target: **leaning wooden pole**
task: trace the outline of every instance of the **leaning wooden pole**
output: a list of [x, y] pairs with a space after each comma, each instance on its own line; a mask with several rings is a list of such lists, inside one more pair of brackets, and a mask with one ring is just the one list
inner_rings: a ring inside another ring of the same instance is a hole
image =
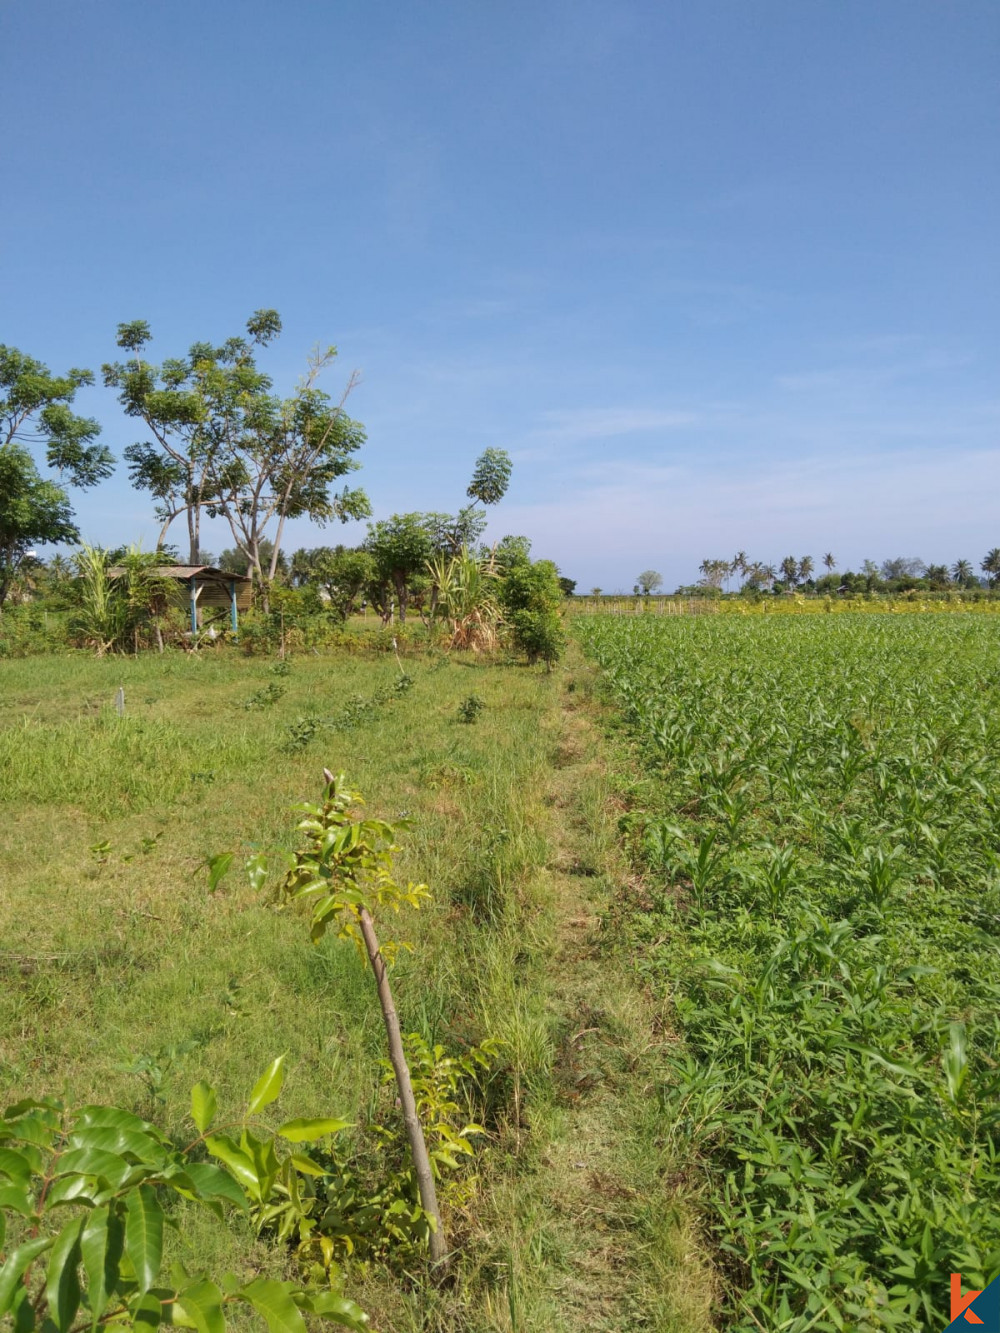
[[[421, 1206], [432, 1222], [429, 1251], [432, 1262], [442, 1266], [446, 1260], [447, 1251], [433, 1173], [415, 1101], [397, 1013], [395, 1007], [385, 961], [380, 949], [372, 917], [367, 908], [361, 907], [359, 922], [367, 954], [374, 975], [404, 1122], [416, 1176]], [[334, 775], [324, 768], [324, 776], [328, 785], [335, 781]]]

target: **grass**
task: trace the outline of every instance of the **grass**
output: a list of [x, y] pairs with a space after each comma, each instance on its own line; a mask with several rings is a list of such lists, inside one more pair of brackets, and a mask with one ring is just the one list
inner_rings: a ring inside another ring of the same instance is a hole
[[[290, 805], [319, 795], [323, 766], [346, 773], [378, 816], [413, 820], [402, 837], [401, 874], [429, 883], [434, 902], [383, 930], [414, 945], [395, 965], [394, 984], [403, 1027], [450, 1046], [497, 1035], [506, 1052], [488, 1090], [492, 1141], [468, 1200], [448, 1220], [462, 1251], [452, 1283], [440, 1290], [388, 1270], [354, 1268], [347, 1285], [383, 1330], [459, 1330], [701, 1329], [700, 1315], [664, 1314], [663, 1262], [683, 1288], [684, 1244], [640, 1135], [649, 1100], [635, 1079], [648, 1014], [631, 1006], [623, 966], [594, 952], [600, 911], [611, 886], [616, 835], [590, 737], [585, 754], [564, 752], [567, 675], [428, 655], [403, 660], [413, 684], [402, 693], [394, 657], [302, 654], [289, 663], [216, 653], [96, 659], [77, 653], [0, 662], [0, 772], [4, 773], [0, 853], [0, 1091], [7, 1100], [45, 1092], [124, 1105], [185, 1136], [189, 1087], [204, 1076], [219, 1089], [222, 1114], [239, 1104], [267, 1062], [286, 1051], [288, 1076], [281, 1114], [365, 1116], [380, 1080], [383, 1036], [372, 986], [352, 947], [329, 940], [311, 947], [303, 920], [279, 911], [235, 871], [210, 895], [205, 861], [221, 851], [235, 851], [237, 864], [260, 849], [292, 845]], [[235, 1224], [223, 1234], [192, 1214], [177, 1243], [201, 1264], [280, 1271], [282, 1259]], [[608, 1015], [597, 1023], [606, 1073], [592, 1088], [566, 1082], [581, 1055], [570, 1039], [583, 1003]], [[571, 1156], [593, 1144], [599, 1205], [580, 1212], [582, 1177]], [[460, 709], [473, 693], [484, 705], [470, 725]], [[581, 935], [564, 927], [583, 912], [589, 924]], [[124, 718], [112, 706], [120, 686], [125, 694]], [[647, 1198], [625, 1179], [647, 1182]]]

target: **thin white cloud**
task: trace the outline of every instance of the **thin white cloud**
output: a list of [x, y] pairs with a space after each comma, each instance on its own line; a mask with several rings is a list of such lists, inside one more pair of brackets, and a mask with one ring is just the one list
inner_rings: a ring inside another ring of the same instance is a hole
[[703, 419], [702, 414], [693, 411], [624, 406], [620, 407], [594, 408], [548, 411], [543, 414], [538, 433], [546, 437], [589, 439], [618, 437], [632, 434], [681, 429], [699, 424]]

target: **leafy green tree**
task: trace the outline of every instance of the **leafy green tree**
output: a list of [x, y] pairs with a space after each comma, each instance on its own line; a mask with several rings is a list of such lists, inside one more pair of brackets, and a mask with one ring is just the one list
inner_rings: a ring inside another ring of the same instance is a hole
[[341, 545], [334, 548], [324, 547], [294, 552], [291, 564], [293, 580], [300, 586], [312, 586], [322, 590], [331, 612], [343, 621], [357, 606], [360, 598], [374, 576], [374, 558], [366, 549], [352, 549]]
[[504, 496], [508, 488], [512, 469], [512, 463], [506, 451], [498, 448], [487, 448], [476, 461], [472, 478], [466, 494], [486, 506], [496, 505]]
[[793, 556], [787, 556], [782, 561], [780, 565], [780, 570], [783, 580], [789, 588], [793, 588], [797, 586], [799, 573], [799, 561]]
[[559, 580], [560, 587], [565, 597], [572, 597], [575, 593], [575, 589], [577, 585], [577, 581], [560, 575]]
[[92, 372], [73, 368], [63, 376], [53, 375], [46, 365], [13, 347], [0, 344], [0, 609], [5, 601], [25, 559], [34, 546], [79, 539], [68, 497], [62, 485], [41, 478], [31, 450], [38, 445], [44, 446], [46, 463], [71, 484], [85, 490], [112, 474], [114, 460], [108, 449], [96, 442], [101, 430], [97, 421], [74, 414], [72, 404], [79, 388], [94, 383]]
[[973, 586], [975, 579], [972, 563], [965, 559], [959, 559], [951, 567], [952, 576], [958, 586], [964, 588]]
[[472, 549], [483, 535], [487, 524], [487, 516], [474, 506], [465, 506], [455, 515], [433, 511], [423, 514], [423, 520], [435, 552], [456, 555], [464, 548]]
[[983, 559], [980, 566], [983, 571], [987, 576], [989, 586], [994, 587], [1000, 574], [1000, 548], [992, 548]]
[[929, 564], [926, 570], [926, 577], [932, 589], [939, 590], [945, 589], [949, 587], [951, 582], [947, 565], [943, 564]]
[[371, 554], [373, 565], [372, 599], [387, 621], [391, 616], [393, 596], [398, 607], [400, 622], [404, 624], [415, 578], [423, 576], [428, 561], [435, 551], [424, 513], [412, 512], [369, 524], [365, 549]]
[[84, 490], [107, 478], [113, 470], [114, 460], [109, 450], [96, 442], [101, 430], [96, 420], [73, 414], [71, 406], [79, 388], [93, 384], [94, 376], [89, 370], [71, 369], [63, 376], [54, 376], [44, 364], [10, 346], [0, 345], [0, 453], [17, 445], [30, 447], [38, 443], [44, 444], [47, 464], [73, 485]]
[[62, 487], [40, 476], [28, 451], [21, 446], [9, 441], [0, 451], [0, 610], [4, 604], [23, 564], [36, 545], [77, 541], [79, 537], [68, 496]]
[[491, 550], [483, 553], [489, 555], [491, 567], [497, 572], [501, 574], [516, 563], [530, 560], [531, 540], [526, 536], [508, 534], [495, 543]]
[[[257, 348], [268, 346], [282, 330], [277, 311], [260, 309], [246, 322], [247, 337], [232, 337], [220, 346], [196, 342], [185, 357], [169, 360], [158, 367], [142, 360], [140, 353], [151, 339], [149, 325], [142, 320], [118, 326], [118, 346], [134, 354], [132, 361], [104, 365], [105, 384], [119, 389], [119, 399], [127, 415], [143, 421], [153, 438], [126, 449], [133, 483], [157, 499], [162, 541], [173, 519], [186, 513], [192, 564], [197, 562], [201, 513], [224, 518], [267, 598], [267, 585], [275, 576], [286, 521], [303, 515], [318, 523], [368, 516], [371, 510], [363, 490], [333, 491], [334, 482], [359, 465], [352, 457], [366, 439], [362, 426], [348, 417], [343, 407], [357, 380], [353, 374], [338, 402], [318, 388], [318, 378], [337, 356], [335, 347], [314, 354], [295, 393], [285, 400], [273, 392], [272, 379], [256, 365]], [[274, 523], [272, 557], [266, 568], [261, 557], [261, 543]]]
[[643, 595], [649, 595], [661, 589], [663, 585], [663, 578], [661, 574], [654, 570], [645, 570], [638, 576], [637, 583], [638, 588]]
[[531, 664], [544, 660], [550, 670], [565, 648], [565, 638], [559, 614], [563, 598], [557, 566], [549, 560], [534, 561], [520, 561], [513, 564], [500, 583], [499, 600], [506, 621], [512, 627], [515, 646], [525, 652]]

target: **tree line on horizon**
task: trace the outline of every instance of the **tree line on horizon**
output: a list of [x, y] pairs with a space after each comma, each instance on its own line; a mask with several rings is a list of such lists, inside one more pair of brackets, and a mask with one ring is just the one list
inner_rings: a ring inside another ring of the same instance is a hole
[[[363, 595], [379, 610], [405, 618], [409, 602], [419, 596], [427, 562], [466, 550], [484, 556], [480, 543], [487, 524], [486, 509], [504, 498], [512, 466], [506, 451], [488, 447], [476, 461], [465, 504], [456, 514], [437, 512], [397, 514], [375, 521], [367, 493], [342, 481], [359, 466], [355, 456], [367, 439], [362, 425], [347, 414], [346, 402], [359, 380], [353, 373], [336, 399], [319, 387], [319, 378], [337, 356], [335, 347], [314, 351], [293, 394], [282, 398], [256, 359], [281, 333], [281, 319], [275, 310], [258, 310], [247, 320], [245, 333], [217, 345], [196, 341], [185, 354], [155, 364], [145, 358], [153, 334], [144, 319], [118, 325], [116, 342], [122, 358], [102, 365], [103, 384], [116, 390], [123, 413], [142, 427], [140, 439], [123, 449], [131, 485], [149, 495], [160, 528], [155, 551], [160, 563], [210, 564], [201, 536], [203, 517], [225, 520], [233, 542], [219, 558], [225, 568], [250, 575], [266, 609], [274, 582], [316, 583], [339, 604]], [[21, 575], [30, 585], [36, 546], [80, 543], [69, 491], [97, 486], [114, 472], [116, 460], [100, 439], [101, 423], [72, 411], [78, 389], [96, 382], [92, 371], [75, 369], [56, 376], [45, 364], [11, 346], [0, 344], [0, 611]], [[366, 541], [353, 550], [340, 545], [297, 551], [290, 564], [282, 545], [288, 520], [305, 517], [320, 526], [352, 519], [370, 519]], [[493, 560], [529, 559], [529, 539], [509, 536], [489, 550]], [[56, 582], [71, 572], [66, 557], [57, 554], [48, 564]], [[178, 522], [187, 530], [184, 554], [168, 538]], [[41, 448], [53, 478], [41, 474], [33, 452]]]

